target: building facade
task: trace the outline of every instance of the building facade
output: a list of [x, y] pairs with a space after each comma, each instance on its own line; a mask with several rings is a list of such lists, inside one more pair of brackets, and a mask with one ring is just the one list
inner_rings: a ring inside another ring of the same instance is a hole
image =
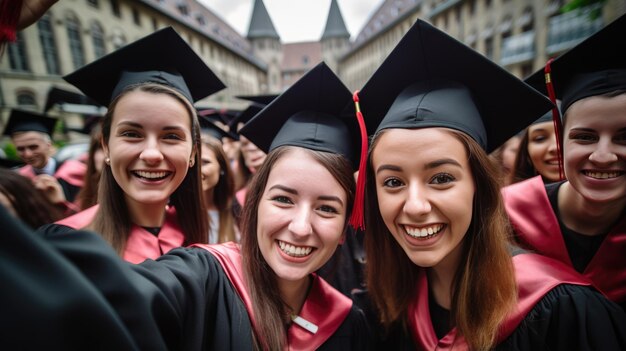
[[351, 90], [359, 89], [418, 18], [427, 21], [480, 52], [519, 77], [524, 77], [543, 66], [549, 57], [557, 56], [626, 12], [626, 3], [622, 0], [607, 0], [600, 4], [567, 13], [559, 12], [565, 0], [383, 0], [352, 42], [336, 0], [331, 0], [325, 28], [318, 42], [282, 43], [262, 0], [255, 0], [247, 34], [243, 36], [211, 11], [195, 0], [63, 0], [54, 5], [37, 23], [18, 33], [18, 42], [9, 45], [0, 60], [0, 117], [7, 117], [10, 109], [18, 107], [42, 111], [48, 90], [54, 86], [69, 90], [73, 89], [60, 77], [124, 45], [166, 26], [173, 26], [229, 88], [197, 103], [200, 107], [239, 108], [245, 106], [234, 96], [275, 93], [283, 91], [310, 69], [323, 60], [336, 72]]
[[375, 70], [418, 17], [430, 23], [491, 59], [518, 77], [523, 78], [544, 66], [548, 59], [557, 56], [580, 42], [626, 12], [626, 3], [622, 0], [607, 0], [601, 3], [565, 13], [560, 11], [566, 1], [562, 0], [384, 0], [355, 39], [349, 51], [339, 60], [338, 73], [346, 85], [352, 90], [362, 87]]

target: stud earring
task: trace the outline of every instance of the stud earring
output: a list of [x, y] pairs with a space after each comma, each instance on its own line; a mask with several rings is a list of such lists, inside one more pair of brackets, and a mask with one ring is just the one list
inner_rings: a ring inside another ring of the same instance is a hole
[[105, 163], [108, 165], [110, 165], [110, 158], [108, 157], [105, 158]]
[[195, 160], [191, 159], [189, 161], [189, 168], [193, 167], [194, 163], [194, 161]]

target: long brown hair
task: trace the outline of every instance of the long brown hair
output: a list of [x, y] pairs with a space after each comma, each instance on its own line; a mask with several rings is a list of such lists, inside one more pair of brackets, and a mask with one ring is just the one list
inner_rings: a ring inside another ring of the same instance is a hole
[[[282, 300], [275, 274], [263, 257], [259, 247], [257, 236], [258, 209], [271, 171], [276, 162], [293, 150], [294, 146], [283, 146], [277, 148], [269, 153], [266, 160], [251, 180], [242, 216], [241, 226], [242, 240], [242, 255], [244, 274], [252, 302], [255, 319], [257, 348], [265, 350], [285, 350], [286, 339], [285, 327], [290, 320], [288, 308]], [[307, 151], [314, 159], [328, 170], [346, 192], [347, 197], [346, 226], [348, 216], [351, 211], [355, 186], [350, 163], [342, 155], [325, 152], [302, 149]]]
[[[513, 267], [509, 250], [510, 230], [500, 194], [497, 167], [481, 147], [472, 139], [463, 133], [450, 130], [451, 134], [463, 144], [466, 150], [476, 189], [470, 226], [463, 240], [462, 259], [454, 278], [451, 294], [451, 320], [466, 340], [471, 350], [493, 349], [499, 326], [516, 301], [517, 293]], [[383, 222], [378, 205], [375, 179], [372, 164], [372, 153], [383, 131], [376, 135], [369, 153], [365, 205], [366, 230], [367, 284], [373, 302], [380, 315], [384, 329], [401, 328], [408, 332], [408, 308], [416, 295], [417, 275], [420, 268], [409, 259]]]
[[[195, 161], [180, 185], [170, 197], [170, 205], [175, 206], [178, 222], [186, 238], [184, 244], [199, 243], [207, 243], [208, 219], [203, 199], [200, 195], [202, 191], [200, 170], [201, 164], [201, 156], [199, 124], [193, 107], [190, 102], [174, 89], [163, 85], [152, 83], [143, 83], [127, 87], [122, 93], [113, 100], [103, 120], [102, 129], [102, 143], [108, 145], [115, 108], [122, 97], [132, 91], [138, 90], [155, 94], [165, 94], [173, 97], [179, 101], [187, 108], [191, 122], [191, 131], [193, 147], [195, 151]], [[125, 246], [130, 234], [132, 224], [123, 191], [114, 179], [110, 167], [104, 166], [102, 172], [98, 192], [98, 199], [100, 206], [93, 222], [89, 227], [102, 235], [120, 255], [124, 252]]]
[[220, 142], [214, 138], [203, 138], [202, 143], [214, 152], [220, 169], [219, 179], [212, 192], [212, 202], [219, 211], [219, 220], [218, 243], [221, 243], [236, 240], [235, 233], [235, 221], [233, 213], [234, 180], [232, 171]]
[[4, 194], [11, 204], [17, 216], [26, 224], [33, 229], [36, 229], [43, 225], [52, 223], [62, 218], [62, 213], [60, 209], [50, 202], [46, 196], [40, 191], [34, 187], [31, 180], [12, 170], [0, 169], [0, 193]]
[[[102, 150], [102, 145], [101, 143], [102, 135], [100, 128], [92, 133], [90, 140], [87, 162], [87, 170], [85, 174], [85, 181], [83, 186], [76, 196], [81, 210], [89, 208], [97, 203], [97, 196], [98, 186], [101, 174], [97, 169], [95, 162], [95, 153], [100, 150]], [[103, 169], [104, 165], [102, 165]]]

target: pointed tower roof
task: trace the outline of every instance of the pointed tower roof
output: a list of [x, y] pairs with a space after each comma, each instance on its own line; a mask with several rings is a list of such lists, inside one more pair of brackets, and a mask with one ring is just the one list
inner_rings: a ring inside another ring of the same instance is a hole
[[325, 29], [322, 35], [322, 40], [329, 38], [338, 37], [350, 37], [350, 34], [347, 29], [340, 10], [338, 5], [337, 0], [331, 0], [331, 3], [326, 25]]
[[277, 33], [270, 17], [264, 4], [262, 0], [255, 0], [247, 36], [248, 39], [253, 39], [257, 38], [268, 37], [280, 40], [278, 33]]

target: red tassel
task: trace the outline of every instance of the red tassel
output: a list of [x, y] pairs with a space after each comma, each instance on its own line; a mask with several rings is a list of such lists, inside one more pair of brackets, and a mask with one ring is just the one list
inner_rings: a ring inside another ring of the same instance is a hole
[[368, 136], [363, 116], [360, 110], [358, 91], [353, 94], [353, 100], [355, 104], [357, 121], [359, 125], [361, 137], [361, 149], [358, 178], [357, 178], [356, 191], [353, 208], [349, 223], [353, 228], [357, 229], [365, 230], [364, 217], [364, 197], [366, 178], [366, 169], [368, 149]]
[[562, 133], [562, 125], [560, 113], [557, 105], [556, 96], [553, 85], [551, 77], [551, 64], [554, 60], [552, 57], [546, 64], [544, 70], [545, 76], [545, 80], [549, 98], [554, 105], [552, 112], [553, 122], [555, 130], [556, 138], [560, 181], [565, 179], [563, 162], [562, 147], [561, 143]]
[[21, 12], [22, 4], [23, 0], [0, 0], [0, 43], [9, 42], [14, 42], [16, 39], [16, 31], [19, 18]]

